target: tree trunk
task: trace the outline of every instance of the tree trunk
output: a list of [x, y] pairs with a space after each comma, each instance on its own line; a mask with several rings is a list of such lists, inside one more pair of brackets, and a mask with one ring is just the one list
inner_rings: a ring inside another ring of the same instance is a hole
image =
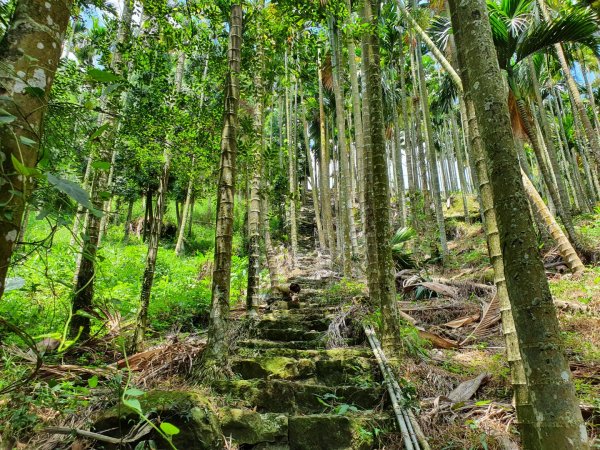
[[339, 31], [334, 19], [330, 16], [329, 21], [330, 25], [329, 27], [332, 56], [333, 88], [335, 100], [335, 110], [337, 129], [337, 139], [340, 170], [338, 177], [340, 182], [339, 189], [340, 195], [338, 215], [342, 228], [344, 243], [344, 275], [350, 277], [352, 273], [351, 266], [353, 257], [357, 254], [356, 243], [356, 238], [349, 185], [349, 166], [348, 151], [344, 113], [344, 94], [340, 70], [341, 54], [339, 42]]
[[553, 216], [534, 186], [524, 172], [522, 172], [523, 184], [528, 198], [531, 205], [537, 212], [542, 219], [549, 233], [558, 246], [559, 252], [569, 269], [576, 275], [581, 275], [585, 268], [581, 260]]
[[369, 294], [373, 303], [379, 307], [382, 315], [381, 332], [383, 345], [392, 351], [398, 343], [399, 335], [399, 318], [396, 300], [394, 270], [391, 251], [389, 179], [386, 160], [381, 75], [379, 48], [379, 39], [376, 33], [378, 19], [376, 15], [378, 4], [375, 0], [368, 0], [363, 3], [362, 19], [370, 25], [369, 30], [363, 32], [362, 49], [366, 89], [364, 93], [364, 117], [366, 171], [365, 178], [369, 193], [367, 197], [367, 229], [369, 236], [367, 242], [367, 252], [369, 265], [368, 276]]
[[191, 167], [187, 189], [185, 201], [182, 216], [181, 223], [178, 229], [178, 235], [175, 250], [176, 256], [181, 256], [184, 251], [184, 241], [186, 229], [189, 220], [191, 203], [192, 202], [194, 183], [194, 175], [195, 157], [196, 156], [192, 157]]
[[448, 251], [447, 242], [441, 197], [438, 167], [432, 127], [429, 109], [428, 96], [424, 70], [423, 66], [419, 40], [417, 40], [416, 51], [416, 61], [419, 79], [421, 103], [425, 125], [425, 129], [427, 136], [427, 140], [426, 144], [429, 164], [430, 166], [430, 173], [431, 185], [440, 242], [442, 259], [446, 258]]
[[453, 112], [451, 112], [451, 126], [452, 140], [457, 161], [458, 171], [464, 215], [465, 215], [465, 223], [470, 224], [470, 214], [469, 212], [466, 194], [468, 192], [468, 188], [465, 175], [465, 165], [460, 146], [460, 143], [458, 135], [458, 129], [455, 116]]
[[214, 269], [213, 273], [210, 320], [208, 331], [208, 342], [203, 354], [203, 364], [206, 370], [213, 370], [218, 371], [223, 367], [222, 363], [227, 356], [228, 350], [226, 333], [229, 314], [231, 263], [233, 236], [233, 232], [235, 181], [235, 165], [237, 150], [237, 138], [238, 112], [240, 92], [239, 77], [241, 66], [242, 22], [242, 8], [240, 4], [232, 4], [231, 9], [228, 58], [229, 68], [225, 85], [225, 102], [224, 123], [221, 142], [221, 157], [217, 206], [217, 214]]
[[[289, 197], [290, 242], [291, 264], [295, 268], [298, 249], [297, 220], [296, 216], [297, 208], [297, 200], [298, 192], [296, 182], [295, 148], [294, 146], [295, 136], [293, 135], [292, 120], [292, 116], [291, 87], [286, 87], [285, 94], [286, 125], [288, 156], [288, 181], [289, 187], [288, 191]], [[286, 71], [286, 76], [288, 76], [288, 56], [286, 51], [285, 61]]]
[[[360, 208], [361, 222], [364, 230], [365, 219], [364, 214], [365, 188], [365, 183], [363, 178], [364, 170], [362, 166], [364, 162], [364, 155], [363, 157], [364, 145], [361, 100], [358, 79], [358, 71], [356, 61], [356, 52], [354, 38], [351, 32], [346, 34], [346, 44], [348, 52], [348, 61], [350, 76], [352, 104], [352, 109], [354, 121], [355, 139], [357, 162], [357, 179], [358, 195]], [[351, 5], [349, 0], [346, 0], [346, 7], [348, 8], [349, 16], [348, 22], [350, 22], [351, 12]]]
[[191, 204], [190, 209], [189, 220], [187, 232], [187, 237], [190, 238], [192, 237], [193, 221], [194, 216], [195, 196], [196, 196], [195, 192], [192, 192]]
[[260, 195], [262, 168], [262, 156], [265, 146], [264, 115], [264, 98], [265, 94], [262, 79], [262, 73], [264, 69], [264, 60], [262, 48], [259, 43], [258, 57], [259, 61], [258, 73], [255, 77], [255, 85], [257, 93], [257, 101], [255, 113], [255, 132], [257, 140], [254, 147], [251, 163], [250, 198], [248, 205], [248, 271], [246, 301], [246, 310], [250, 316], [257, 316], [256, 307], [259, 302], [260, 266], [260, 212], [261, 202]]
[[128, 204], [127, 214], [124, 226], [124, 233], [123, 242], [125, 245], [128, 243], [130, 231], [130, 227], [135, 199], [133, 197], [129, 199]]
[[17, 0], [12, 20], [0, 42], [0, 109], [4, 125], [0, 127], [0, 204], [3, 212], [0, 216], [0, 299], [4, 291], [6, 275], [20, 230], [26, 200], [29, 196], [33, 187], [31, 177], [14, 169], [13, 159], [30, 170], [37, 165], [39, 143], [41, 139], [43, 119], [49, 95], [61, 54], [62, 44], [70, 15], [72, 0]]
[[[163, 157], [164, 161], [158, 189], [155, 213], [150, 232], [148, 243], [148, 247], [145, 270], [143, 275], [141, 292], [140, 297], [140, 308], [138, 313], [136, 326], [133, 339], [134, 351], [141, 352], [144, 346], [144, 338], [148, 323], [148, 311], [153, 283], [158, 252], [163, 218], [166, 207], [167, 195], [171, 162], [171, 144], [167, 143], [164, 148]], [[185, 53], [179, 52], [175, 77], [175, 95], [181, 93], [185, 62]]]
[[[600, 144], [598, 135], [591, 122], [588, 116], [586, 108], [581, 98], [577, 84], [571, 72], [562, 44], [559, 43], [554, 46], [565, 80], [568, 89], [578, 115], [581, 122], [592, 153], [595, 159], [597, 166], [600, 166]], [[551, 18], [549, 14], [544, 0], [536, 0], [539, 6], [545, 21], [550, 22]]]
[[326, 119], [324, 105], [323, 83], [322, 70], [320, 66], [320, 57], [318, 63], [319, 101], [320, 139], [320, 181], [323, 217], [323, 224], [329, 250], [333, 261], [337, 260], [336, 243], [336, 239], [333, 224], [333, 220], [331, 206], [330, 177], [330, 161], [329, 148], [326, 133]]
[[402, 148], [400, 136], [400, 126], [396, 100], [392, 95], [391, 103], [392, 101], [392, 115], [394, 123], [393, 125], [395, 142], [396, 178], [398, 201], [400, 216], [400, 226], [404, 227], [406, 223], [407, 212], [406, 207], [404, 177], [402, 152]]
[[[485, 228], [488, 246], [488, 253], [494, 272], [494, 283], [497, 288], [497, 299], [500, 310], [502, 325], [502, 331], [506, 345], [507, 358], [511, 373], [511, 383], [513, 390], [513, 397], [519, 417], [530, 417], [532, 413], [532, 407], [529, 397], [529, 392], [514, 321], [509, 294], [507, 289], [503, 258], [492, 189], [488, 176], [488, 172], [473, 103], [470, 98], [466, 101], [465, 110], [469, 135], [471, 143], [472, 158], [479, 183], [481, 206], [483, 213], [483, 223]], [[471, 96], [468, 91], [465, 96]]]
[[489, 23], [487, 6], [484, 0], [463, 1], [449, 0], [456, 43], [466, 71], [465, 83], [467, 90], [471, 92], [486, 158], [488, 172], [496, 208], [501, 247], [503, 251], [505, 276], [532, 405], [532, 414], [521, 414], [523, 444], [525, 448], [581, 449], [590, 448], [567, 362], [563, 352], [558, 321], [542, 263], [539, 257], [531, 216], [526, 213], [528, 206], [518, 163], [505, 92]]
[[301, 94], [301, 98], [302, 112], [301, 110], [306, 155], [306, 159], [309, 170], [309, 174], [311, 182], [311, 192], [315, 213], [316, 222], [319, 245], [320, 251], [326, 250], [325, 237], [320, 215], [319, 198], [314, 171], [310, 146], [310, 140], [308, 124], [306, 117], [306, 110], [303, 97]]

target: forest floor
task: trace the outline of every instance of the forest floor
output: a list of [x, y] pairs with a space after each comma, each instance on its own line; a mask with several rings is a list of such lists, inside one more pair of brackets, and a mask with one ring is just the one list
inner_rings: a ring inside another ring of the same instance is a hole
[[[172, 246], [161, 247], [151, 314], [152, 329], [149, 351], [124, 359], [123, 344], [129, 333], [145, 254], [143, 245], [135, 239], [128, 247], [120, 244], [120, 229], [114, 228], [108, 235], [100, 290], [103, 299], [124, 299], [105, 311], [109, 332], [99, 334], [94, 342], [83, 346], [75, 345], [62, 354], [48, 354], [33, 381], [0, 398], [0, 432], [4, 443], [13, 441], [15, 448], [102, 448], [80, 437], [40, 432], [50, 426], [89, 430], [104, 412], [122, 404], [122, 400], [140, 400], [140, 411], [133, 416], [140, 425], [136, 432], [146, 431], [140, 417], [160, 411], [161, 405], [174, 403], [177, 408], [209, 408], [223, 396], [190, 383], [188, 376], [192, 361], [200, 355], [204, 341], [201, 322], [193, 322], [209, 296], [210, 251], [193, 253], [182, 259], [174, 258]], [[402, 328], [404, 347], [397, 374], [405, 390], [407, 401], [419, 408], [419, 421], [433, 449], [495, 449], [518, 448], [514, 411], [511, 405], [510, 375], [498, 323], [477, 328], [491, 293], [478, 285], [492, 281], [485, 240], [480, 223], [464, 224], [457, 211], [449, 210], [450, 255], [444, 267], [425, 265], [401, 279], [401, 308], [417, 325]], [[597, 440], [600, 428], [600, 267], [588, 267], [581, 278], [575, 279], [556, 266], [547, 272], [554, 299], [571, 305], [558, 311], [565, 346], [590, 435]], [[72, 271], [64, 263], [69, 235], [57, 235], [54, 246], [31, 259], [12, 275], [26, 278], [25, 290], [11, 292], [0, 307], [0, 313], [38, 339], [61, 333], [60, 326]], [[0, 379], [0, 389], [28, 375], [33, 360], [13, 335], [3, 335], [1, 349], [4, 366]], [[326, 287], [326, 297], [348, 303], [337, 314], [347, 314], [365, 294], [365, 280], [340, 280]], [[243, 316], [244, 259], [241, 250], [234, 262], [234, 317]], [[600, 247], [600, 213], [578, 218], [577, 230], [593, 246]], [[458, 399], [452, 393], [463, 383], [472, 380], [473, 391]], [[32, 226], [27, 237], [31, 240], [45, 235], [47, 228]], [[165, 399], [165, 392], [192, 392], [192, 401], [189, 396]], [[541, 247], [547, 261], [556, 261], [554, 249]], [[382, 441], [380, 448], [400, 448], [398, 443]], [[354, 332], [348, 324], [337, 328], [340, 334]], [[199, 420], [210, 428], [215, 425], [204, 415]], [[279, 257], [283, 272], [287, 268], [283, 251]], [[284, 276], [292, 277], [298, 274], [289, 269]], [[356, 320], [365, 319], [357, 312]], [[122, 391], [125, 382], [129, 393]]]

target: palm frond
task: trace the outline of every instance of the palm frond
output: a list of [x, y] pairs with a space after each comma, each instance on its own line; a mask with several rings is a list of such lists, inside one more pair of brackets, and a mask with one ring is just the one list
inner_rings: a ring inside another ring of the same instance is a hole
[[445, 51], [447, 47], [449, 38], [451, 33], [451, 25], [450, 21], [447, 17], [441, 16], [437, 16], [432, 22], [429, 28], [428, 34], [436, 45], [440, 50]]
[[529, 56], [539, 51], [545, 50], [557, 43], [576, 43], [584, 45], [590, 48], [596, 55], [600, 55], [600, 40], [595, 34], [599, 31], [599, 27], [590, 11], [578, 9], [570, 11], [564, 15], [555, 19], [551, 23], [541, 22], [532, 27], [528, 33], [523, 35], [517, 44], [516, 53], [516, 63]]
[[391, 242], [392, 247], [405, 243], [416, 236], [416, 232], [413, 228], [409, 227], [403, 227], [398, 229], [392, 238], [390, 244]]

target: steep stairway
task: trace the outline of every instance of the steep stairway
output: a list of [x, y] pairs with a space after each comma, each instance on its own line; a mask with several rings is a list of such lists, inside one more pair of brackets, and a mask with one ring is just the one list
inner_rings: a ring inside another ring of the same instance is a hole
[[[232, 366], [236, 377], [218, 385], [217, 390], [227, 398], [228, 407], [219, 411], [222, 433], [241, 449], [300, 450], [342, 450], [379, 448], [378, 437], [382, 431], [393, 429], [393, 421], [386, 404], [385, 391], [377, 365], [369, 347], [356, 342], [348, 342], [348, 348], [326, 349], [325, 335], [333, 316], [340, 309], [327, 298], [327, 288], [332, 279], [302, 276], [291, 279], [302, 287], [297, 307], [290, 310], [285, 302], [275, 302], [275, 309], [261, 316], [250, 337], [239, 342]], [[316, 261], [306, 257], [300, 263], [305, 267], [314, 267]]]

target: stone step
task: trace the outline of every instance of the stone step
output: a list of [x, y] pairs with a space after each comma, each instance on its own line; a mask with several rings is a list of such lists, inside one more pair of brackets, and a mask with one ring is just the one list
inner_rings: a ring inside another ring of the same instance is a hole
[[232, 363], [232, 370], [243, 379], [274, 379], [311, 381], [312, 383], [332, 386], [356, 383], [372, 383], [377, 377], [377, 367], [373, 359], [361, 357], [346, 358], [326, 353], [322, 357], [310, 358], [297, 358], [286, 356], [271, 355], [267, 356], [258, 356], [246, 358], [236, 358]]
[[307, 414], [323, 413], [333, 409], [337, 405], [345, 404], [352, 405], [359, 409], [374, 409], [381, 405], [386, 391], [380, 383], [374, 383], [368, 386], [329, 386], [295, 381], [281, 380], [268, 380], [256, 379], [254, 380], [235, 380], [227, 381], [216, 384], [215, 389], [221, 393], [226, 394], [236, 402], [236, 406], [254, 409], [259, 412]]
[[317, 314], [306, 316], [295, 315], [295, 316], [271, 314], [268, 314], [263, 316], [256, 326], [257, 329], [273, 329], [277, 328], [282, 329], [295, 329], [307, 331], [325, 331], [329, 328], [330, 319]]
[[263, 356], [281, 356], [299, 359], [301, 358], [314, 359], [336, 359], [369, 358], [373, 357], [372, 350], [360, 345], [355, 347], [348, 347], [332, 349], [318, 349], [314, 350], [310, 349], [305, 350], [279, 347], [277, 348], [267, 347], [261, 348], [239, 347], [237, 352], [238, 356], [246, 357]]
[[263, 328], [256, 330], [256, 336], [261, 339], [275, 341], [316, 341], [318, 342], [322, 340], [324, 336], [323, 332], [311, 330], [307, 331], [303, 329], [291, 328]]
[[223, 434], [241, 448], [259, 450], [368, 450], [376, 447], [377, 441], [375, 429], [393, 428], [393, 422], [388, 415], [372, 411], [346, 412], [342, 414], [331, 413], [304, 415], [291, 415], [272, 413], [259, 413], [247, 409], [225, 408], [218, 412]]
[[244, 339], [246, 340], [241, 340], [236, 343], [238, 347], [243, 348], [258, 349], [256, 350], [265, 349], [276, 349], [280, 348], [302, 350], [321, 349], [325, 349], [325, 343], [323, 340], [303, 341], [276, 341], [260, 339]]

